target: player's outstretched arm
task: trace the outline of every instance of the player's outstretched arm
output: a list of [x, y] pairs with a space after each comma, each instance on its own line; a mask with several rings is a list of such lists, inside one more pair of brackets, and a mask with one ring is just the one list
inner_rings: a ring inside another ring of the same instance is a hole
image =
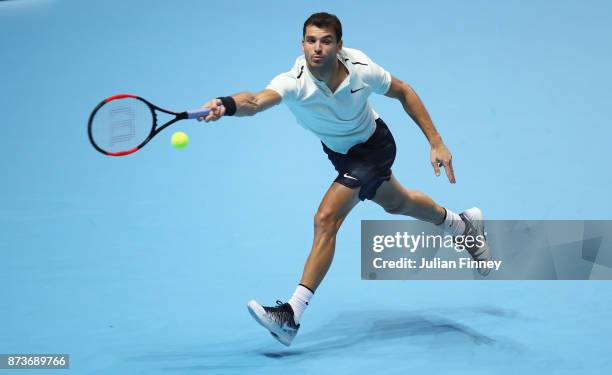
[[274, 90], [266, 89], [257, 93], [243, 92], [235, 94], [230, 97], [218, 98], [213, 99], [204, 104], [201, 108], [208, 108], [212, 110], [206, 117], [198, 119], [206, 122], [215, 121], [225, 115], [246, 116], [252, 116], [271, 107], [280, 103], [282, 99], [280, 95]]
[[456, 182], [452, 165], [452, 156], [435, 127], [424, 105], [412, 87], [398, 79], [392, 76], [391, 85], [388, 91], [385, 95], [400, 101], [405, 111], [421, 129], [431, 146], [430, 160], [436, 176], [440, 176], [440, 167], [444, 166], [448, 178], [451, 183]]

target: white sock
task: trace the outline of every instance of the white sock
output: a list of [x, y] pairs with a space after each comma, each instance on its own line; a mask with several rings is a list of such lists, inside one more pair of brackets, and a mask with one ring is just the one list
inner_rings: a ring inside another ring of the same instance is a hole
[[291, 306], [293, 310], [295, 323], [298, 324], [301, 316], [309, 304], [309, 302], [313, 295], [312, 291], [300, 284], [297, 287], [294, 293], [288, 302]]
[[446, 210], [446, 218], [442, 224], [440, 224], [444, 226], [444, 232], [453, 236], [463, 235], [465, 230], [465, 224], [459, 215], [447, 209]]

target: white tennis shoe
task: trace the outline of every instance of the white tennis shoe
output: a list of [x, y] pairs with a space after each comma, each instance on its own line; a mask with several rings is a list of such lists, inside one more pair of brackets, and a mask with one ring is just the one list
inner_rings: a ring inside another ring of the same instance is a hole
[[[484, 224], [484, 219], [481, 209], [474, 207], [461, 212], [459, 215], [465, 224], [465, 230], [463, 236], [471, 236], [475, 238], [478, 236], [482, 236], [485, 240], [483, 246], [477, 246], [478, 241], [472, 246], [466, 246], [466, 249], [473, 259], [477, 261], [490, 261], [492, 258], [491, 254], [486, 238]], [[479, 267], [478, 271], [483, 277], [489, 274], [491, 269], [487, 267]]]
[[272, 307], [264, 306], [253, 300], [252, 300], [247, 303], [248, 310], [255, 320], [269, 331], [273, 337], [274, 337], [284, 345], [289, 346], [297, 334], [300, 325], [295, 323], [293, 308], [287, 303], [282, 303], [281, 301], [277, 301], [277, 306]]

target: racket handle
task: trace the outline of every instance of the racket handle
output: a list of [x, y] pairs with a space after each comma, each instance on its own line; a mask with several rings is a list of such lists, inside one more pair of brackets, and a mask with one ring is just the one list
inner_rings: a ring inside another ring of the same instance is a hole
[[[210, 110], [211, 109], [196, 109], [198, 110], [188, 111], [187, 112], [188, 119], [193, 119], [197, 118], [204, 117], [209, 114]], [[221, 108], [224, 106], [218, 106]]]

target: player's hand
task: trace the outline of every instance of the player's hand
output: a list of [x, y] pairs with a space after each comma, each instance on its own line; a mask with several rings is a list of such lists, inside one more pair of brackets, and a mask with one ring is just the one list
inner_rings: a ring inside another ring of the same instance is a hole
[[211, 110], [205, 117], [198, 118], [198, 121], [206, 121], [204, 122], [216, 121], [220, 118], [225, 114], [225, 108], [222, 104], [221, 99], [212, 99], [203, 105], [202, 108], [207, 108]]
[[440, 176], [440, 167], [444, 167], [445, 171], [450, 183], [455, 183], [456, 181], [452, 165], [452, 156], [450, 152], [443, 142], [439, 142], [431, 146], [431, 163], [434, 169], [436, 176]]

